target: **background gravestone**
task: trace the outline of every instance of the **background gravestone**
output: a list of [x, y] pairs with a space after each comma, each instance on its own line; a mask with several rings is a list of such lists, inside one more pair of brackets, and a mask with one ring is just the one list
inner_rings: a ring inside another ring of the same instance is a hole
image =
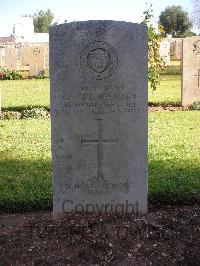
[[44, 46], [45, 54], [45, 69], [49, 69], [49, 46], [47, 45], [48, 46]]
[[28, 64], [25, 64], [25, 49], [28, 47], [24, 47], [26, 46], [20, 44], [17, 48], [18, 52], [17, 53], [17, 58], [18, 62], [19, 70], [29, 70]]
[[5, 50], [5, 65], [8, 70], [18, 70], [19, 68], [19, 66], [17, 58], [18, 53], [17, 48], [14, 47], [16, 46], [12, 46], [10, 47], [6, 47]]
[[170, 41], [170, 47], [171, 59], [175, 60], [179, 60], [177, 61], [181, 60], [182, 54], [182, 40], [184, 39], [180, 38], [172, 38]]
[[41, 71], [45, 70], [45, 48], [42, 46], [35, 46], [31, 47], [28, 47], [29, 55], [29, 75], [32, 76], [37, 76]]
[[27, 69], [29, 69], [29, 65], [30, 61], [29, 54], [30, 54], [29, 49], [31, 47], [25, 46], [24, 45], [21, 49], [21, 59], [22, 63], [21, 63], [23, 67], [27, 67]]
[[183, 39], [182, 60], [182, 104], [183, 106], [187, 106], [191, 105], [195, 102], [199, 102], [200, 100], [200, 37], [189, 37], [184, 39]]
[[147, 212], [147, 60], [147, 27], [132, 23], [109, 21], [89, 21], [87, 22], [76, 22], [50, 27], [50, 60], [51, 94], [52, 144], [53, 166], [53, 207], [54, 217], [58, 217], [69, 211], [87, 211], [96, 212], [100, 211], [107, 212], [138, 212]]
[[4, 68], [5, 66], [5, 48], [0, 48], [0, 68]]
[[163, 40], [160, 44], [159, 55], [160, 53], [160, 55], [163, 59], [166, 65], [170, 65], [170, 42], [167, 40]]

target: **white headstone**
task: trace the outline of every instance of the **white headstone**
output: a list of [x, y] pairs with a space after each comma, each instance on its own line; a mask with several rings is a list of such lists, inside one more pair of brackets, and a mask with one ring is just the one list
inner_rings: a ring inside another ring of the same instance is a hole
[[5, 61], [5, 48], [0, 48], [0, 68], [2, 68], [6, 66]]
[[160, 47], [159, 51], [160, 55], [163, 59], [166, 65], [170, 65], [170, 42], [168, 40], [164, 40], [160, 43]]
[[183, 39], [182, 52], [182, 104], [183, 106], [187, 106], [191, 105], [195, 102], [200, 102], [200, 37], [189, 37]]
[[29, 75], [31, 76], [35, 76], [39, 74], [40, 72], [45, 70], [45, 49], [47, 49], [43, 46], [32, 46], [34, 47], [29, 47]]
[[14, 46], [9, 46], [11, 47], [6, 47], [5, 52], [5, 65], [8, 70], [17, 70], [19, 69], [18, 52], [17, 48]]

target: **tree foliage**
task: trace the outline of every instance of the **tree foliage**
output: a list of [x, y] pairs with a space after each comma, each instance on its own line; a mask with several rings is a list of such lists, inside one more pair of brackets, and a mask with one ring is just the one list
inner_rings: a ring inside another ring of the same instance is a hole
[[189, 37], [197, 36], [197, 34], [195, 32], [189, 31], [181, 35], [182, 38]]
[[42, 10], [38, 11], [31, 17], [33, 17], [34, 31], [37, 33], [43, 33], [48, 32], [48, 29], [51, 24], [52, 24], [52, 19], [53, 21], [54, 16], [50, 9], [49, 9], [45, 11]]
[[170, 6], [166, 7], [164, 11], [162, 11], [159, 17], [159, 22], [163, 27], [165, 31], [166, 34], [172, 34], [173, 37], [182, 37], [185, 33], [191, 29], [192, 25], [192, 23], [189, 18], [187, 12], [183, 10], [181, 6], [177, 6], [173, 5], [174, 6]]
[[163, 59], [162, 58], [159, 53], [160, 43], [164, 36], [164, 32], [163, 28], [160, 24], [157, 29], [153, 26], [151, 22], [151, 18], [153, 18], [152, 14], [153, 10], [149, 9], [153, 6], [151, 4], [150, 8], [147, 8], [147, 10], [143, 12], [144, 16], [144, 18], [141, 24], [148, 26], [148, 80], [149, 80], [152, 91], [156, 90], [160, 82], [159, 81], [159, 74], [160, 70], [164, 67], [165, 64]]

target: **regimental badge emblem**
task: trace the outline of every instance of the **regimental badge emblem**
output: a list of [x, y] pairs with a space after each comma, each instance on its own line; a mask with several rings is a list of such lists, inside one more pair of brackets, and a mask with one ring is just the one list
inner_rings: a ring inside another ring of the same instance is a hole
[[117, 67], [118, 62], [118, 58], [116, 50], [109, 44], [105, 42], [100, 42], [94, 41], [96, 42], [91, 43], [84, 48], [81, 53], [80, 57], [80, 61], [81, 67], [84, 73], [85, 74], [93, 79], [100, 80], [105, 79], [111, 76], [115, 71]]
[[40, 49], [37, 47], [33, 49], [33, 53], [34, 55], [38, 55], [40, 53]]
[[200, 55], [200, 40], [198, 40], [194, 42], [193, 45], [193, 53], [196, 55]]

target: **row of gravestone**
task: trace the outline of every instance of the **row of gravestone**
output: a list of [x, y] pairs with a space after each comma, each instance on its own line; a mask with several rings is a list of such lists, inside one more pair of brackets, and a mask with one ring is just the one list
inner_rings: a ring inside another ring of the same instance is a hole
[[171, 61], [176, 60], [181, 60], [182, 56], [182, 41], [183, 39], [178, 38], [174, 39], [171, 39], [167, 38], [167, 39], [162, 40], [160, 44], [159, 54], [163, 59], [164, 60], [166, 65], [169, 66]]
[[159, 52], [161, 57], [163, 58], [166, 64], [166, 65], [170, 65], [170, 62], [175, 60], [180, 61], [182, 57], [182, 46], [183, 38], [175, 38], [171, 39], [165, 39], [161, 41], [160, 46]]
[[[0, 48], [0, 67], [5, 67], [10, 70], [29, 70], [29, 75], [32, 76], [38, 75], [39, 72], [43, 70], [48, 69], [49, 62], [48, 55], [48, 46], [30, 46], [32, 45], [24, 46], [20, 46], [16, 47], [14, 44], [9, 46]], [[176, 40], [172, 39], [170, 40], [166, 39], [161, 42], [159, 51], [161, 56], [165, 60], [166, 65], [170, 65], [171, 58], [178, 60], [182, 59], [181, 58], [182, 44], [182, 39], [178, 39]]]
[[49, 49], [48, 45], [44, 46], [20, 46], [16, 47], [15, 45], [10, 45], [6, 47], [0, 47], [0, 68], [5, 68], [9, 70], [29, 70], [29, 75], [32, 76], [36, 76], [42, 71], [49, 68]]
[[[38, 75], [40, 71], [41, 71], [49, 68], [48, 46], [20, 46], [16, 47], [14, 44], [9, 46], [0, 48], [0, 68], [5, 67], [10, 70], [29, 70], [29, 75], [32, 76]], [[163, 40], [160, 45], [160, 50], [159, 50], [161, 57], [165, 60], [166, 65], [170, 65], [170, 47], [173, 47], [174, 52], [174, 56], [178, 57], [178, 61], [181, 58], [180, 53], [182, 46], [182, 42], [173, 42], [170, 44], [169, 40]], [[179, 45], [177, 44], [181, 44], [181, 46]]]
[[[111, 21], [90, 21], [68, 23], [50, 28], [50, 60], [51, 94], [52, 149], [53, 164], [53, 210], [55, 219], [71, 211], [100, 212], [129, 212], [134, 213], [147, 211], [147, 158], [148, 146], [147, 141], [148, 103], [147, 99], [148, 89], [148, 67], [147, 44], [148, 30], [146, 26], [131, 23]], [[191, 104], [196, 100], [200, 100], [200, 37], [186, 38], [183, 42], [183, 89], [182, 99], [185, 104]]]
[[[180, 58], [182, 58], [181, 63], [182, 82], [181, 95], [181, 100], [182, 106], [187, 106], [191, 105], [195, 102], [200, 102], [200, 37], [189, 37], [180, 40], [180, 39], [176, 41], [176, 49], [178, 50], [177, 54], [180, 54]], [[164, 59], [167, 65], [170, 64], [170, 43], [167, 39], [161, 42], [160, 50], [160, 54]], [[171, 43], [174, 44], [175, 42]]]

